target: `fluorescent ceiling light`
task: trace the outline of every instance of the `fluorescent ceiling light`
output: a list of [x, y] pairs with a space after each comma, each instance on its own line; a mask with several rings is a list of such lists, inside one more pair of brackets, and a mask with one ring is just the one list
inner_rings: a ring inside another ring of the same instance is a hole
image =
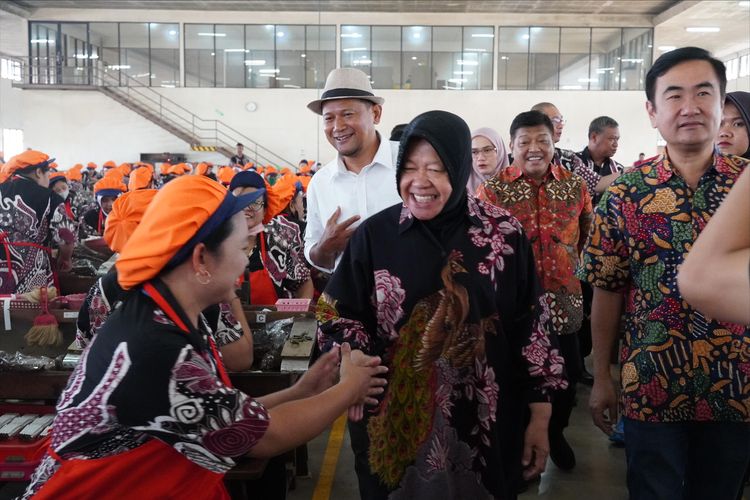
[[272, 74], [279, 73], [280, 71], [281, 70], [275, 68], [273, 69], [261, 69], [260, 68], [259, 73], [263, 74], [267, 73]]
[[285, 88], [289, 88], [298, 89], [301, 87], [297, 85], [287, 84], [286, 84], [282, 86]]
[[359, 33], [343, 33], [339, 36], [342, 38], [360, 38], [363, 36]]
[[[106, 67], [109, 69], [119, 70], [124, 69], [129, 69], [132, 67], [129, 65], [110, 65]], [[144, 75], [147, 76], [148, 76], [148, 74]]]
[[266, 64], [266, 60], [245, 60], [244, 62], [246, 66], [262, 66]]
[[224, 33], [212, 33], [204, 32], [200, 32], [199, 31], [198, 36], [218, 37], [226, 37], [226, 34]]
[[478, 62], [477, 61], [467, 60], [459, 60], [458, 59], [457, 64], [465, 66], [478, 66]]
[[275, 35], [280, 38], [285, 36], [285, 33], [280, 31], [280, 32], [275, 33], [277, 34]]
[[159, 86], [165, 88], [176, 88], [176, 85], [172, 84], [163, 84]]
[[523, 34], [522, 37], [522, 39], [527, 40], [531, 37], [530, 36], [529, 34]]
[[671, 51], [676, 49], [676, 46], [673, 46], [665, 45], [663, 46], [659, 46], [658, 49], [659, 51], [666, 52]]
[[369, 65], [373, 62], [369, 59], [358, 59], [353, 61], [353, 65]]
[[494, 38], [494, 34], [490, 33], [476, 33], [471, 35], [474, 38]]
[[603, 74], [607, 72], [612, 72], [616, 69], [613, 67], [608, 67], [604, 68], [601, 68], [597, 69], [597, 73], [599, 74]]
[[467, 79], [463, 78], [453, 78], [446, 80], [451, 83], [463, 83], [468, 81]]
[[276, 77], [276, 80], [279, 81], [289, 81], [292, 79], [288, 77]]
[[420, 32], [416, 32], [412, 34], [412, 37], [415, 39], [421, 39], [421, 34]]
[[472, 75], [475, 73], [472, 71], [454, 71], [453, 74], [456, 75]]
[[459, 87], [452, 87], [444, 84], [443, 89], [452, 90], [461, 90], [461, 88]]
[[175, 30], [171, 30], [167, 33], [172, 36], [173, 36], [177, 34], [177, 31]]
[[413, 56], [410, 58], [414, 61], [415, 61], [419, 58], [417, 56]]
[[301, 56], [299, 57], [306, 58], [306, 54], [301, 54]]
[[581, 90], [584, 88], [580, 85], [564, 85], [560, 87], [563, 90]]
[[738, 4], [739, 7], [747, 8], [750, 7], [750, 1], [739, 1]]
[[487, 49], [479, 48], [465, 48], [464, 51], [467, 52], [487, 52]]
[[501, 58], [499, 59], [503, 60], [507, 60], [511, 59], [507, 56], [501, 56]]
[[704, 26], [698, 26], [694, 27], [686, 27], [685, 30], [692, 33], [715, 33], [720, 31], [720, 27]]
[[249, 52], [249, 50], [243, 49], [223, 49], [225, 53], [230, 53], [245, 52]]
[[643, 59], [637, 58], [622, 58], [621, 60], [622, 62], [633, 63], [642, 63], [643, 61]]
[[52, 39], [33, 39], [29, 42], [33, 44], [37, 43], [41, 43], [46, 44], [46, 43], [53, 44], [56, 42]]
[[367, 48], [365, 47], [356, 47], [354, 48], [345, 48], [341, 50], [344, 52], [363, 51], [367, 50]]

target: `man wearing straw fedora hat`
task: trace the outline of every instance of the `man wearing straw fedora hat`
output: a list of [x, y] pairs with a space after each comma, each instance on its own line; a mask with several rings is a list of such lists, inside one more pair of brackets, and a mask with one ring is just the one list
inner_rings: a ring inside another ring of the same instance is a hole
[[307, 105], [309, 109], [322, 116], [325, 134], [329, 142], [337, 150], [337, 156], [313, 176], [307, 191], [308, 220], [305, 236], [305, 256], [315, 267], [329, 273], [333, 271], [349, 239], [359, 222], [390, 206], [402, 202], [396, 189], [395, 168], [398, 145], [382, 138], [375, 128], [381, 119], [383, 98], [374, 95], [369, 78], [364, 72], [353, 68], [338, 68], [329, 73], [321, 97]]

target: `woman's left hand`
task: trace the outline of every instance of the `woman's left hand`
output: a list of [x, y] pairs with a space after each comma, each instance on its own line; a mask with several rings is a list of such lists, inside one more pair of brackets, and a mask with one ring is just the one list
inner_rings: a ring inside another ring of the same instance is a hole
[[547, 458], [549, 454], [548, 425], [546, 421], [535, 420], [533, 417], [525, 432], [522, 462], [523, 468], [523, 477], [526, 481], [532, 479], [544, 472]]
[[339, 347], [335, 347], [328, 352], [322, 355], [303, 375], [295, 385], [300, 398], [306, 398], [319, 394], [332, 386], [336, 381], [339, 370], [339, 360], [340, 356]]

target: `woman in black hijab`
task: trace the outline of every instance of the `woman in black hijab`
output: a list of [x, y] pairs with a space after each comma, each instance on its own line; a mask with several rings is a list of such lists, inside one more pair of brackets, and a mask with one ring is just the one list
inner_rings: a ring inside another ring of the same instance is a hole
[[737, 91], [727, 93], [722, 118], [718, 135], [716, 142], [716, 146], [721, 153], [737, 155], [750, 160], [750, 92]]
[[[523, 463], [525, 478], [541, 473], [547, 456], [547, 423], [550, 411], [548, 391], [565, 386], [560, 354], [550, 344], [544, 324], [549, 314], [541, 299], [531, 249], [518, 222], [504, 211], [467, 196], [465, 188], [472, 167], [470, 130], [461, 118], [445, 111], [431, 111], [418, 116], [403, 131], [397, 165], [397, 184], [403, 203], [386, 209], [365, 221], [353, 236], [318, 305], [318, 343], [323, 351], [347, 341], [369, 354], [378, 354], [389, 367], [389, 385], [381, 402], [359, 423], [350, 422], [350, 432], [362, 499], [514, 498]], [[361, 414], [362, 407], [350, 409], [350, 416]], [[524, 434], [525, 419], [531, 420]]]

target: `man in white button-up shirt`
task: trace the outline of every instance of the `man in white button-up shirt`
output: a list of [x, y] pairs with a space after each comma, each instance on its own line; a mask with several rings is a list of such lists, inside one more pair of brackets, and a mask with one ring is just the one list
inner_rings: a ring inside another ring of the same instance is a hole
[[359, 70], [351, 68], [334, 69], [329, 75], [321, 98], [308, 104], [308, 108], [323, 116], [324, 130], [327, 138], [337, 151], [337, 157], [314, 175], [308, 187], [307, 196], [307, 222], [304, 253], [308, 261], [317, 268], [327, 272], [334, 270], [349, 239], [361, 221], [390, 206], [402, 202], [396, 188], [395, 171], [398, 144], [382, 139], [375, 129], [381, 118], [383, 98], [374, 96], [368, 76]]

